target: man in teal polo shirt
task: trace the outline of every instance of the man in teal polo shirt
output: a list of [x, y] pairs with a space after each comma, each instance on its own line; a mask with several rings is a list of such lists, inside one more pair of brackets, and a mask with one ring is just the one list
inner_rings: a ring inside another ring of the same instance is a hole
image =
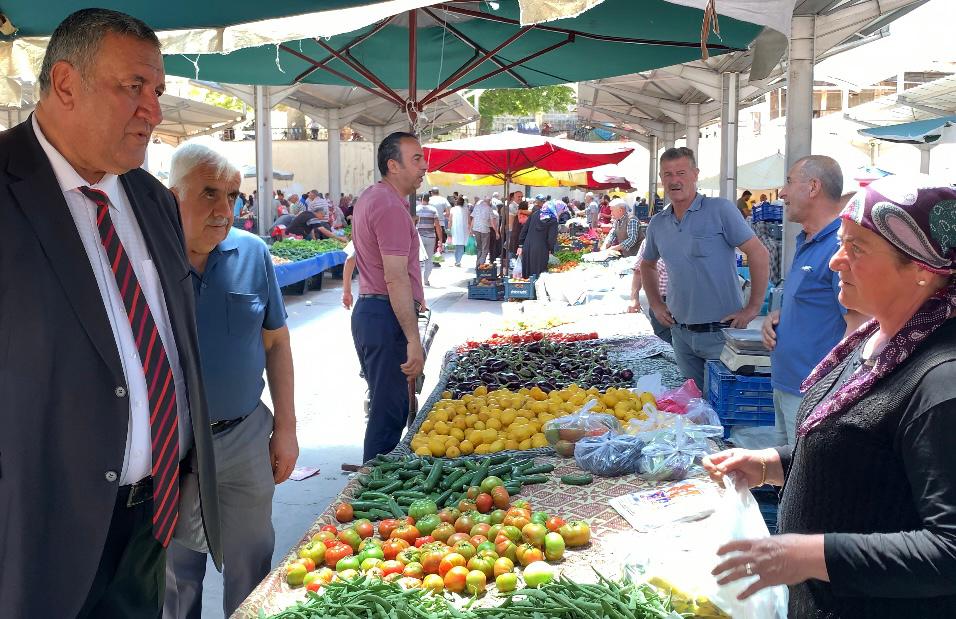
[[[293, 365], [285, 309], [267, 246], [257, 236], [232, 228], [233, 205], [241, 179], [238, 171], [216, 152], [200, 144], [186, 144], [178, 148], [171, 159], [170, 186], [179, 203], [191, 272], [189, 280], [195, 291], [200, 356], [212, 428], [220, 499], [224, 570], [223, 612], [228, 618], [269, 571], [274, 547], [274, 532], [271, 521], [274, 487], [289, 477], [298, 455], [293, 400]], [[206, 554], [186, 547], [174, 540], [167, 552], [165, 619], [198, 618], [202, 612], [202, 585], [206, 564]], [[275, 417], [260, 400], [264, 385], [263, 372], [268, 376]]]
[[841, 306], [838, 300], [839, 288], [839, 274], [829, 268], [829, 261], [839, 248], [838, 232], [840, 225], [839, 215], [845, 203], [841, 198], [843, 179], [839, 164], [831, 157], [812, 155], [798, 160], [790, 170], [779, 196], [784, 200], [787, 219], [801, 225], [803, 229], [797, 236], [793, 264], [785, 280], [782, 306], [764, 319], [762, 332], [765, 345], [772, 351], [772, 382], [776, 415], [776, 445], [795, 444], [797, 410], [802, 399], [800, 385], [813, 369], [834, 346], [863, 322], [864, 317]]
[[[686, 377], [694, 379], [700, 389], [704, 390], [705, 360], [718, 358], [724, 345], [722, 329], [726, 327], [745, 328], [758, 314], [763, 302], [769, 275], [769, 254], [731, 201], [720, 198], [706, 198], [697, 192], [698, 171], [693, 151], [685, 147], [668, 149], [660, 156], [660, 178], [671, 203], [651, 220], [646, 235], [645, 251], [641, 263], [641, 274], [651, 310], [662, 325], [670, 327], [673, 346], [678, 365]], [[736, 268], [735, 247], [747, 255], [752, 277], [752, 292], [746, 307], [743, 303]], [[658, 288], [657, 261], [662, 258], [666, 262], [669, 280], [666, 305]]]

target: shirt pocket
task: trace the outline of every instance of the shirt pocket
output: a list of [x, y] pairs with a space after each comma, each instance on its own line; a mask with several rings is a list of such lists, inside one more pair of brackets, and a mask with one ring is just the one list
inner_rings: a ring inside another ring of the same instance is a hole
[[691, 256], [698, 257], [706, 257], [716, 255], [720, 248], [720, 244], [724, 243], [722, 235], [696, 235], [692, 237], [691, 246]]
[[252, 334], [260, 336], [263, 325], [265, 310], [265, 305], [259, 295], [227, 292], [227, 326], [229, 335], [247, 337]]

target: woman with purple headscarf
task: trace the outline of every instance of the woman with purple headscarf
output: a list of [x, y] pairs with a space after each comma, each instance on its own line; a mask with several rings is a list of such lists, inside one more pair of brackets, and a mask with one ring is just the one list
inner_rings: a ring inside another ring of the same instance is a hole
[[829, 264], [840, 276], [840, 301], [845, 307], [875, 317], [835, 347], [804, 382], [796, 445], [760, 451], [733, 449], [705, 458], [704, 466], [715, 480], [733, 472], [752, 487], [768, 483], [782, 487], [778, 536], [729, 543], [718, 550], [720, 564], [713, 570], [722, 583], [749, 577], [752, 582], [741, 597], [771, 585], [790, 585], [790, 617], [956, 617], [956, 319], [956, 189], [931, 184], [926, 176], [915, 179], [892, 176], [872, 183], [853, 198], [842, 213], [841, 247]]

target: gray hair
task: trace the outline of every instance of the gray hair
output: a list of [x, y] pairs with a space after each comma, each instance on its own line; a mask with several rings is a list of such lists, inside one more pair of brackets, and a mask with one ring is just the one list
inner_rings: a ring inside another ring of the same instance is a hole
[[677, 160], [683, 158], [687, 158], [693, 167], [697, 168], [696, 158], [693, 150], [687, 147], [672, 147], [665, 150], [661, 155], [659, 161], [661, 164], [666, 161]]
[[825, 197], [838, 202], [841, 198], [843, 189], [843, 176], [839, 163], [831, 157], [823, 155], [809, 155], [798, 160], [795, 165], [801, 164], [800, 169], [807, 180], [816, 179], [820, 181]]
[[171, 158], [169, 181], [170, 188], [183, 189], [183, 179], [198, 166], [208, 166], [215, 169], [217, 177], [232, 176], [240, 173], [238, 169], [222, 154], [203, 144], [192, 142], [188, 142], [177, 147]]
[[159, 49], [160, 43], [154, 31], [141, 20], [120, 12], [99, 8], [89, 8], [74, 12], [62, 21], [53, 32], [46, 50], [38, 80], [42, 96], [48, 93], [51, 83], [51, 73], [53, 65], [61, 60], [67, 62], [79, 71], [84, 80], [88, 78], [104, 38], [108, 33], [131, 37], [154, 44]]

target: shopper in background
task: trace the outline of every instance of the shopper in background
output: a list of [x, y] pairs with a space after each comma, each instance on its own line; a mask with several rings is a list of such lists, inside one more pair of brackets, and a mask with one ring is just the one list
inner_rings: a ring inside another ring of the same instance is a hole
[[[671, 327], [672, 341], [679, 367], [686, 377], [694, 379], [698, 387], [703, 389], [705, 360], [718, 358], [724, 345], [723, 327], [746, 328], [757, 315], [763, 303], [768, 281], [769, 253], [729, 200], [718, 198], [706, 198], [697, 192], [698, 170], [692, 149], [683, 147], [667, 149], [660, 157], [660, 180], [672, 203], [653, 217], [648, 227], [644, 257], [640, 264], [642, 280], [651, 309], [661, 324]], [[747, 255], [752, 277], [752, 291], [747, 306], [743, 305], [736, 267], [735, 247]], [[666, 304], [659, 290], [656, 263], [661, 257], [666, 261], [669, 277]]]
[[[272, 519], [272, 502], [275, 486], [290, 477], [298, 455], [294, 406], [292, 352], [284, 305], [267, 245], [256, 236], [231, 228], [230, 205], [238, 191], [242, 175], [221, 155], [204, 145], [188, 142], [178, 147], [171, 158], [170, 184], [179, 204], [196, 303], [196, 322], [213, 439], [220, 501], [224, 567], [222, 609], [228, 618], [270, 570], [275, 541]], [[202, 615], [203, 582], [208, 556], [173, 540], [167, 551], [165, 619], [197, 619]], [[275, 415], [260, 401], [267, 377]]]
[[748, 190], [744, 190], [741, 196], [737, 201], [736, 206], [742, 217], [746, 218], [750, 216], [751, 208], [750, 210], [749, 201], [752, 195], [752, 192]]
[[805, 392], [797, 417], [799, 439], [795, 445], [757, 451], [734, 449], [704, 458], [704, 466], [716, 481], [733, 472], [751, 487], [768, 483], [783, 487], [779, 511], [779, 535], [729, 543], [717, 550], [723, 558], [713, 571], [721, 583], [747, 578], [742, 596], [771, 585], [789, 585], [789, 617], [849, 618], [956, 617], [956, 465], [952, 438], [956, 433], [956, 264], [956, 190], [925, 177], [905, 178], [893, 176], [875, 181], [851, 199], [841, 215], [840, 248], [829, 263], [841, 279], [840, 301], [846, 308], [875, 317], [835, 347], [804, 382]]
[[642, 243], [643, 239], [640, 234], [641, 230], [640, 220], [630, 214], [626, 202], [621, 198], [614, 198], [610, 203], [612, 219], [611, 218], [612, 228], [604, 242], [604, 249], [618, 252], [624, 257], [635, 256]]
[[803, 228], [797, 236], [795, 253], [791, 269], [785, 281], [781, 309], [771, 312], [764, 320], [762, 330], [764, 344], [771, 352], [773, 397], [776, 414], [776, 445], [794, 445], [796, 438], [796, 413], [802, 398], [800, 386], [813, 369], [836, 344], [863, 323], [863, 317], [857, 312], [845, 308], [838, 302], [840, 274], [829, 268], [830, 260], [839, 249], [840, 212], [844, 204], [841, 200], [843, 177], [839, 164], [828, 156], [812, 155], [798, 160], [790, 169], [780, 195], [785, 203], [785, 217]]
[[[646, 241], [642, 240], [636, 256], [636, 260], [633, 272], [632, 281], [631, 302], [627, 309], [629, 313], [642, 312], [640, 301], [640, 292], [642, 288], [642, 280], [640, 264], [643, 259]], [[672, 344], [670, 328], [662, 324], [655, 316], [653, 310], [648, 307], [647, 317], [656, 336]], [[658, 280], [658, 289], [664, 302], [666, 303], [668, 278], [666, 266], [663, 259], [657, 262]]]
[[416, 208], [416, 226], [428, 257], [423, 261], [424, 281], [424, 286], [430, 286], [430, 276], [434, 265], [432, 260], [437, 248], [440, 253], [442, 230], [438, 212], [435, 207], [430, 204], [426, 194]]
[[490, 204], [484, 200], [480, 200], [476, 197], [477, 202], [471, 212], [471, 229], [476, 242], [477, 258], [477, 265], [485, 264], [488, 260], [491, 246], [491, 237], [494, 232], [495, 216]]
[[527, 278], [538, 275], [547, 271], [549, 257], [555, 250], [558, 226], [557, 211], [554, 206], [547, 202], [545, 196], [539, 194], [535, 198], [535, 206], [521, 230], [516, 254], [521, 256], [522, 266], [522, 277]]
[[408, 384], [416, 380], [424, 365], [424, 352], [419, 333], [417, 315], [425, 306], [419, 261], [421, 241], [409, 211], [405, 196], [412, 195], [421, 184], [428, 167], [418, 139], [412, 134], [397, 131], [383, 139], [377, 151], [377, 161], [382, 180], [366, 189], [359, 197], [353, 214], [353, 239], [359, 276], [359, 295], [352, 314], [352, 332], [357, 354], [370, 391], [369, 418], [365, 436], [363, 462], [392, 450], [398, 444], [408, 413]]
[[584, 208], [585, 214], [589, 228], [594, 229], [598, 227], [600, 212], [600, 204], [596, 201], [592, 192], [587, 192], [585, 198], [585, 204]]
[[464, 255], [469, 235], [470, 237], [469, 217], [463, 200], [458, 198], [455, 205], [450, 208], [448, 216], [448, 225], [450, 230], [452, 243], [455, 249], [455, 266], [460, 268], [462, 258]]

